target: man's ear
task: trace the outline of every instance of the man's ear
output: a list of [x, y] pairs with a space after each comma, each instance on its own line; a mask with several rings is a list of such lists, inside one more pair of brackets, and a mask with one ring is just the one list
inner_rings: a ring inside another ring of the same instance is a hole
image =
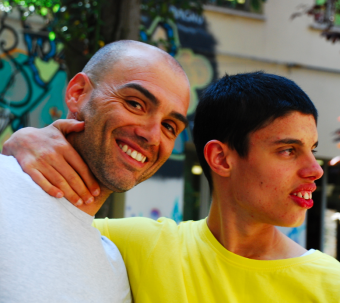
[[88, 100], [88, 99], [93, 88], [93, 87], [89, 78], [86, 74], [81, 72], [81, 73], [76, 74], [70, 81], [66, 89], [66, 93], [65, 100], [67, 105], [70, 112], [74, 114], [78, 112], [84, 101]]
[[231, 166], [230, 151], [229, 147], [225, 144], [217, 140], [212, 140], [207, 143], [206, 144], [204, 148], [204, 155], [206, 160], [212, 171], [213, 171], [217, 174], [223, 177], [228, 177], [230, 176]]

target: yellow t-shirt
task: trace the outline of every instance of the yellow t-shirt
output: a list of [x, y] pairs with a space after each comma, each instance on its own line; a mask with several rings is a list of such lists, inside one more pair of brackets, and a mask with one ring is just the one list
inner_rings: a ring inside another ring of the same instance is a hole
[[189, 302], [210, 303], [214, 302], [261, 303], [271, 302], [280, 303], [340, 303], [340, 263], [332, 257], [317, 251], [307, 256], [289, 259], [269, 261], [255, 260], [245, 258], [232, 253], [227, 250], [217, 241], [208, 228], [205, 220], [182, 222], [179, 226], [172, 220], [165, 218], [161, 218], [156, 221], [145, 218], [130, 218], [126, 219], [99, 219], [94, 221], [94, 226], [99, 229], [102, 234], [112, 240], [118, 247], [125, 262], [131, 286], [134, 302], [175, 303]]

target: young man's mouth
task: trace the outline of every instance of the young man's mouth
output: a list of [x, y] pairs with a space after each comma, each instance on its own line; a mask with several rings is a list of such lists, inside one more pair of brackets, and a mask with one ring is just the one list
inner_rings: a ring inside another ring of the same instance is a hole
[[133, 159], [139, 162], [144, 163], [146, 160], [148, 158], [139, 152], [130, 147], [126, 144], [122, 143], [120, 143], [118, 144], [121, 150]]
[[300, 186], [291, 193], [290, 196], [293, 200], [296, 203], [300, 206], [304, 208], [308, 209], [312, 207], [314, 203], [312, 199], [312, 192], [315, 191], [316, 187], [316, 185], [314, 184], [306, 184], [308, 185], [304, 185]]
[[312, 192], [305, 191], [301, 191], [301, 192], [294, 193], [292, 194], [300, 198], [304, 198], [306, 200], [312, 199]]

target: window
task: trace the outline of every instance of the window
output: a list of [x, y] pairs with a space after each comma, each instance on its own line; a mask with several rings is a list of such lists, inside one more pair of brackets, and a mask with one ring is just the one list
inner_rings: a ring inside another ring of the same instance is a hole
[[208, 3], [212, 5], [239, 10], [245, 11], [249, 12], [262, 14], [263, 10], [263, 2], [265, 2], [265, 0], [209, 0]]
[[308, 12], [313, 15], [314, 15], [314, 18], [317, 23], [333, 25], [338, 26], [340, 26], [340, 1], [338, 0], [316, 0], [315, 2], [315, 6]]

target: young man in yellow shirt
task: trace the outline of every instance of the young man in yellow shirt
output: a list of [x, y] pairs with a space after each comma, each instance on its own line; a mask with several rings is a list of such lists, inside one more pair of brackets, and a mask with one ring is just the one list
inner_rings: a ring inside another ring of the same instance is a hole
[[[318, 251], [307, 251], [277, 230], [275, 226], [297, 227], [304, 221], [307, 209], [313, 206], [312, 193], [316, 188], [314, 181], [320, 178], [323, 173], [313, 154], [318, 142], [316, 126], [317, 111], [307, 95], [293, 82], [282, 77], [257, 72], [224, 77], [206, 91], [197, 108], [194, 130], [194, 140], [200, 162], [209, 182], [212, 194], [212, 201], [209, 215], [205, 220], [183, 222], [178, 226], [171, 219], [161, 218], [156, 221], [144, 218], [111, 219], [95, 220], [94, 225], [119, 248], [126, 265], [133, 296], [135, 302], [289, 302], [340, 302], [340, 262]], [[47, 136], [43, 141], [50, 140]], [[38, 144], [34, 149], [40, 149]]]

